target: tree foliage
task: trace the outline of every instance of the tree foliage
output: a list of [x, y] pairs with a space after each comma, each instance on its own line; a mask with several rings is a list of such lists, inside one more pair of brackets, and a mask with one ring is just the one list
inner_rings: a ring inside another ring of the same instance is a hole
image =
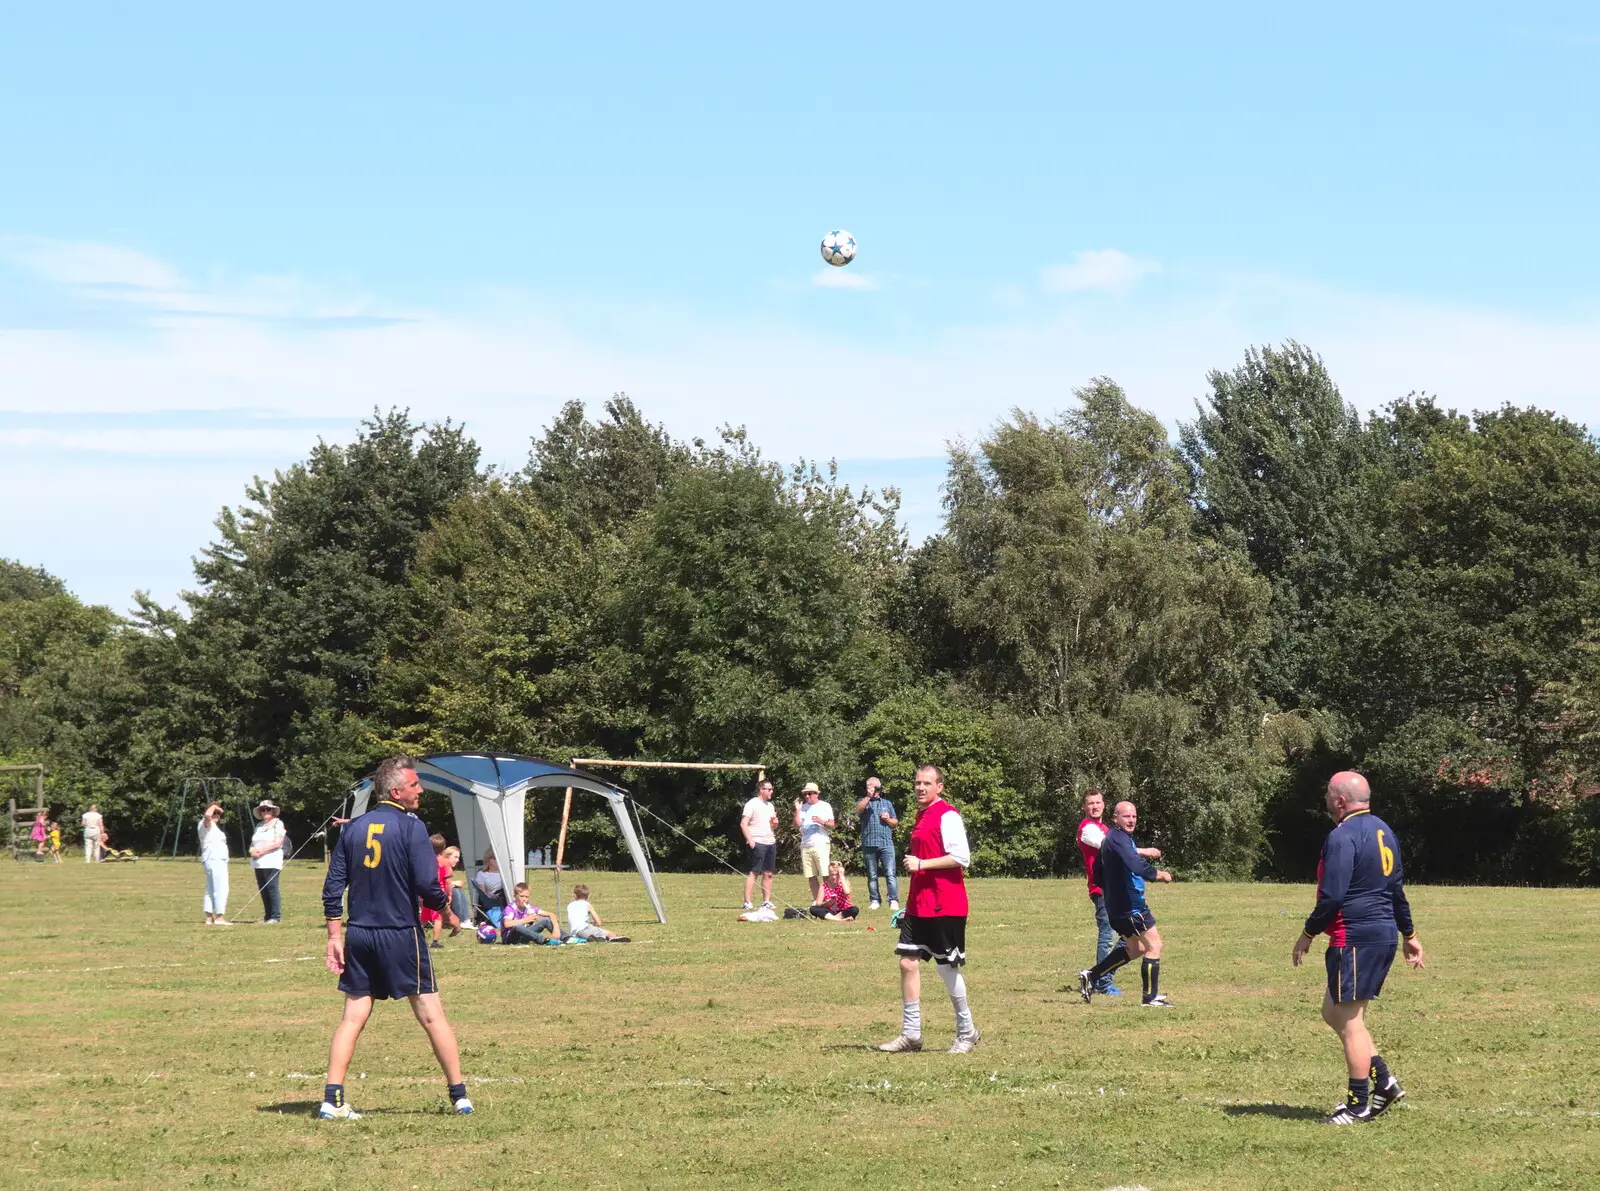
[[[0, 561], [0, 755], [44, 759], [63, 810], [99, 799], [126, 839], [151, 841], [183, 776], [229, 774], [288, 805], [292, 830], [310, 825], [383, 752], [489, 748], [553, 756], [764, 762], [786, 797], [816, 779], [842, 815], [871, 771], [905, 804], [916, 764], [940, 763], [970, 826], [980, 873], [1073, 872], [1078, 798], [1090, 786], [1139, 803], [1143, 830], [1181, 872], [1307, 877], [1326, 823], [1320, 790], [1335, 767], [1367, 771], [1420, 879], [1600, 881], [1600, 449], [1582, 426], [1515, 404], [1467, 417], [1414, 393], [1363, 419], [1346, 403], [1321, 359], [1302, 344], [1250, 349], [1236, 367], [1211, 372], [1207, 396], [1176, 438], [1104, 377], [1078, 389], [1064, 413], [1015, 412], [974, 443], [951, 447], [942, 531], [913, 548], [899, 523], [897, 494], [852, 491], [829, 464], [771, 462], [738, 430], [681, 442], [618, 393], [592, 416], [570, 401], [532, 443], [524, 469], [486, 473], [464, 429], [376, 413], [350, 445], [320, 444], [303, 463], [245, 487], [245, 503], [222, 513], [180, 609], [138, 597], [131, 618], [82, 604], [48, 573]], [[736, 816], [749, 784], [718, 776], [632, 771], [619, 778], [683, 835], [650, 830], [663, 864], [706, 867], [736, 854]], [[579, 803], [570, 842], [580, 863], [621, 861], [610, 816]], [[532, 808], [534, 839], [555, 834], [557, 806]]]

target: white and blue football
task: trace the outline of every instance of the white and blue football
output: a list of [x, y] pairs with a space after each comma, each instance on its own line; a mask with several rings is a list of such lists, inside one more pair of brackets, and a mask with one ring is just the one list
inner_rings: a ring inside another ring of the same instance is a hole
[[847, 265], [855, 258], [857, 251], [857, 241], [848, 231], [835, 230], [824, 237], [821, 243], [821, 255], [828, 264], [841, 267]]

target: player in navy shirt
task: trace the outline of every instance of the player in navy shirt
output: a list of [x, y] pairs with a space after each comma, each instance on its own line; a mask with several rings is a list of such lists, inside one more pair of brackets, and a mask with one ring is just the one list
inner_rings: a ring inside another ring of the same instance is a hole
[[[454, 1112], [470, 1113], [455, 1034], [445, 1016], [418, 912], [420, 904], [443, 913], [453, 927], [459, 925], [439, 880], [438, 868], [426, 828], [414, 813], [422, 790], [411, 759], [393, 756], [378, 765], [373, 787], [380, 800], [372, 810], [346, 825], [333, 852], [322, 895], [328, 930], [326, 966], [341, 976], [339, 987], [346, 997], [343, 1016], [333, 1036], [321, 1119], [360, 1119], [344, 1100], [343, 1084], [356, 1045], [376, 999], [407, 998], [444, 1071]], [[349, 893], [349, 926], [346, 938], [342, 918], [345, 893]]]
[[1162, 940], [1144, 896], [1144, 880], [1172, 881], [1171, 873], [1159, 869], [1137, 848], [1131, 833], [1137, 825], [1137, 810], [1133, 802], [1121, 801], [1113, 810], [1113, 827], [1106, 832], [1096, 857], [1094, 879], [1102, 888], [1105, 911], [1112, 929], [1121, 939], [1093, 968], [1080, 971], [1080, 995], [1087, 1004], [1098, 990], [1099, 981], [1136, 957], [1142, 959], [1143, 1007], [1167, 1008], [1171, 1003], [1159, 990]]
[[1317, 902], [1291, 952], [1293, 964], [1298, 967], [1317, 933], [1330, 935], [1326, 957], [1327, 985], [1322, 1008], [1322, 1019], [1341, 1037], [1350, 1080], [1346, 1100], [1327, 1118], [1330, 1124], [1349, 1124], [1375, 1119], [1405, 1094], [1376, 1049], [1363, 1017], [1368, 1001], [1378, 996], [1395, 955], [1397, 934], [1404, 937], [1405, 962], [1422, 969], [1424, 956], [1404, 890], [1400, 845], [1391, 827], [1370, 811], [1371, 791], [1366, 779], [1356, 772], [1343, 771], [1334, 775], [1327, 788], [1326, 805], [1336, 824], [1325, 841], [1318, 867]]

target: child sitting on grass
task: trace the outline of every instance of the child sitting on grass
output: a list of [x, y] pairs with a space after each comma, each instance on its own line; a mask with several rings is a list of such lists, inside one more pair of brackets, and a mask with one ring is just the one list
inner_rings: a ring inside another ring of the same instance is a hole
[[828, 868], [828, 873], [819, 892], [819, 904], [810, 907], [811, 916], [832, 921], [852, 920], [858, 916], [860, 909], [852, 904], [850, 884], [841, 861], [832, 861]]
[[602, 920], [589, 901], [590, 891], [587, 885], [577, 884], [573, 891], [575, 900], [566, 907], [569, 926], [568, 938], [570, 942], [604, 941], [615, 942], [630, 942], [629, 937], [617, 935], [604, 928]]
[[[500, 941], [506, 944], [532, 944], [561, 945], [562, 939], [560, 928], [554, 917], [531, 903], [529, 887], [525, 882], [517, 882], [514, 888], [514, 901], [504, 909], [500, 929]], [[551, 938], [543, 936], [545, 931], [551, 932]]]

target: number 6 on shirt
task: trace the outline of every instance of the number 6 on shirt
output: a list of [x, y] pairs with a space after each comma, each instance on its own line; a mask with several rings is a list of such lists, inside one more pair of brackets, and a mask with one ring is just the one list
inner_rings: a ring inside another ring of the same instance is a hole
[[372, 823], [368, 826], [366, 842], [368, 854], [363, 861], [364, 866], [370, 869], [376, 869], [381, 862], [382, 852], [381, 842], [377, 837], [381, 835], [385, 828], [385, 824], [379, 823]]
[[1395, 862], [1394, 851], [1384, 842], [1384, 832], [1380, 830], [1375, 834], [1379, 849], [1382, 872], [1384, 876], [1392, 875]]

